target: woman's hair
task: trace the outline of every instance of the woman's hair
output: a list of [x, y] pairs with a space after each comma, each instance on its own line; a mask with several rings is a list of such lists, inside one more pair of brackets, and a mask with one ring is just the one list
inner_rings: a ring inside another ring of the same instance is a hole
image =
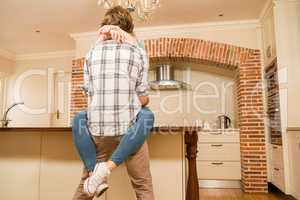
[[101, 26], [108, 25], [114, 25], [118, 26], [123, 30], [131, 34], [133, 33], [134, 26], [132, 17], [130, 13], [127, 9], [123, 8], [120, 6], [115, 6], [107, 11], [101, 24]]

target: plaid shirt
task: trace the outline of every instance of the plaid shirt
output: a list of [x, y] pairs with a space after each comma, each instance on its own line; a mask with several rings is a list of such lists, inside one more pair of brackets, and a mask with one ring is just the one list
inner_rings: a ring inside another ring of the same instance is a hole
[[93, 47], [87, 55], [84, 68], [84, 87], [88, 93], [88, 127], [92, 135], [97, 136], [115, 136], [125, 134], [130, 125], [135, 121], [137, 115], [141, 108], [141, 105], [138, 96], [146, 96], [148, 88], [148, 76], [149, 62], [145, 50], [136, 46], [126, 43], [120, 44], [111, 40], [107, 40], [109, 41], [97, 42], [94, 48]]

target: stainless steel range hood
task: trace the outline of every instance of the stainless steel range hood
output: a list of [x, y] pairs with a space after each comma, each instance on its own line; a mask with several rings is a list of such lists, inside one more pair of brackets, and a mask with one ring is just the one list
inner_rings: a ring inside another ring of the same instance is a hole
[[189, 85], [183, 82], [179, 81], [178, 81], [174, 79], [174, 69], [168, 64], [160, 64], [156, 69], [156, 80], [149, 83], [150, 84], [150, 88], [154, 90], [162, 90], [181, 89], [188, 89]]

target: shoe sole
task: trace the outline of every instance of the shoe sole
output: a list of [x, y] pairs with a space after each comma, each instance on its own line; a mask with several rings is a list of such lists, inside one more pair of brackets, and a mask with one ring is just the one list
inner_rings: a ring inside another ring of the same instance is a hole
[[108, 185], [104, 184], [106, 185], [102, 186], [102, 188], [98, 189], [96, 192], [96, 196], [97, 198], [104, 194], [108, 189], [109, 188]]

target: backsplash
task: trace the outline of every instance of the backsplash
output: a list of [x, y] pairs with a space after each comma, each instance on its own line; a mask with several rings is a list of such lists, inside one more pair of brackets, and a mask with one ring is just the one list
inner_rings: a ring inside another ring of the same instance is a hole
[[[237, 117], [236, 90], [236, 86], [234, 76], [235, 72], [232, 70], [220, 70], [220, 68], [203, 64], [179, 63], [174, 63], [175, 69], [175, 79], [186, 82], [191, 85], [191, 90], [150, 90], [150, 97], [151, 100], [149, 106], [155, 114], [156, 119], [155, 124], [159, 126], [162, 125], [194, 125], [203, 122], [208, 122], [213, 129], [218, 115], [225, 114], [231, 118], [233, 122], [235, 122]], [[153, 70], [150, 70], [149, 80], [155, 80]], [[236, 127], [236, 123], [233, 123], [233, 127]]]

